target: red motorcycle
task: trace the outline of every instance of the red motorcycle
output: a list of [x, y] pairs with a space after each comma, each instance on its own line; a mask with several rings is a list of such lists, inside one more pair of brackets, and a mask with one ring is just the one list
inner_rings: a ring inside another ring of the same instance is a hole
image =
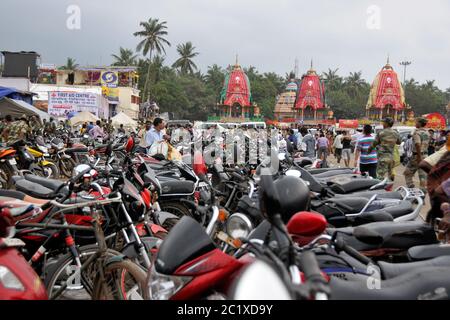
[[[253, 231], [245, 242], [234, 255], [226, 254], [215, 245], [213, 240], [205, 231], [200, 224], [190, 217], [183, 217], [171, 231], [159, 249], [154, 266], [148, 276], [149, 295], [151, 299], [161, 300], [170, 299], [174, 300], [197, 299], [223, 299], [229, 296], [232, 282], [239, 276], [242, 269], [257, 257], [268, 257], [272, 260], [281, 260], [278, 266], [289, 271], [290, 281], [296, 284], [304, 283], [305, 275], [298, 270], [297, 261], [292, 239], [288, 234], [284, 225], [275, 214], [274, 217], [270, 216]], [[312, 213], [299, 212], [290, 219], [290, 228], [295, 231], [298, 237], [308, 238], [325, 229], [327, 220], [318, 218]], [[268, 241], [263, 241], [270, 235], [277, 240], [279, 248], [275, 251], [267, 245]], [[276, 212], [276, 209], [268, 205], [262, 204], [261, 208], [267, 207], [264, 212]], [[275, 194], [266, 186], [259, 191], [265, 194]], [[322, 277], [317, 280], [323, 284], [328, 281], [328, 277], [322, 273]], [[238, 247], [237, 243], [230, 241], [229, 245], [233, 244]]]
[[28, 210], [29, 206], [13, 208], [0, 204], [0, 273], [2, 276], [0, 279], [0, 300], [48, 300], [45, 288], [39, 277], [19, 252], [16, 248], [25, 245], [22, 241], [13, 238], [14, 222], [14, 216], [19, 215]]

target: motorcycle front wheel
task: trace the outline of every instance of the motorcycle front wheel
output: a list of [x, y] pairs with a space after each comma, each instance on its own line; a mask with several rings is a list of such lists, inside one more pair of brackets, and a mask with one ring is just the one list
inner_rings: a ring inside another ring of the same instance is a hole
[[58, 168], [55, 164], [51, 163], [53, 164], [48, 164], [44, 166], [42, 166], [42, 170], [44, 175], [44, 177], [54, 179], [59, 179], [60, 175], [60, 172]]
[[73, 170], [74, 169], [76, 165], [75, 161], [71, 158], [61, 158], [59, 162], [60, 171], [62, 174], [63, 175], [68, 178], [71, 178]]

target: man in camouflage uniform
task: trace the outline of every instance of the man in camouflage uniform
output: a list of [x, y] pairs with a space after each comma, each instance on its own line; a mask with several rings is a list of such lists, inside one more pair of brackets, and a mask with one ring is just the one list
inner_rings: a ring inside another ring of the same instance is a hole
[[16, 141], [21, 140], [26, 140], [29, 135], [31, 135], [31, 129], [28, 124], [26, 115], [22, 115], [22, 117], [17, 121], [13, 122], [10, 128], [9, 133], [8, 140], [8, 144], [10, 144]]
[[378, 159], [377, 170], [377, 179], [383, 180], [387, 174], [390, 181], [394, 181], [395, 177], [394, 171], [393, 171], [395, 163], [394, 158], [394, 149], [396, 144], [398, 145], [401, 143], [400, 136], [398, 132], [392, 129], [394, 122], [392, 118], [387, 117], [383, 121], [383, 128], [377, 135], [371, 147], [369, 147], [368, 152], [369, 153], [375, 148], [377, 148], [377, 155]]
[[416, 121], [416, 128], [413, 134], [413, 155], [409, 160], [404, 173], [405, 178], [406, 182], [408, 188], [414, 188], [413, 176], [418, 170], [418, 174], [420, 183], [420, 187], [425, 193], [426, 189], [427, 175], [422, 169], [419, 169], [419, 165], [422, 160], [427, 157], [430, 140], [430, 135], [428, 131], [425, 127], [427, 123], [427, 119], [423, 118], [418, 118]]
[[31, 116], [30, 119], [29, 124], [32, 134], [36, 136], [41, 134], [41, 127], [42, 127], [39, 121], [36, 117], [37, 116]]

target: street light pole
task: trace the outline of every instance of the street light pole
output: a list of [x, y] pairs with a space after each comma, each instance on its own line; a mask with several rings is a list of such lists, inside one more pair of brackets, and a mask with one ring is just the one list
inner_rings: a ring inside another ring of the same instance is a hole
[[406, 79], [406, 70], [407, 66], [411, 65], [412, 62], [408, 61], [405, 60], [405, 61], [400, 62], [400, 66], [401, 64], [404, 68], [404, 74], [403, 81], [403, 85], [405, 85]]

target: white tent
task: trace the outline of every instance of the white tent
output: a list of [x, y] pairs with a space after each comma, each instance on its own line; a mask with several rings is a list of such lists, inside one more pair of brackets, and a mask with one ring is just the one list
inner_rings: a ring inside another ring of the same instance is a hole
[[10, 114], [14, 118], [22, 116], [24, 114], [28, 116], [32, 116], [33, 115], [38, 117], [42, 120], [44, 119], [49, 120], [50, 117], [48, 113], [40, 110], [24, 101], [20, 100], [12, 99], [5, 97], [0, 100], [0, 112], [1, 116], [6, 116], [4, 115]]
[[99, 118], [90, 112], [86, 111], [85, 111], [77, 113], [74, 117], [73, 116], [70, 120], [70, 122], [72, 126], [76, 126], [82, 124], [86, 122], [95, 122], [100, 119]]
[[119, 124], [123, 124], [124, 127], [128, 127], [131, 128], [136, 129], [138, 125], [137, 121], [134, 120], [123, 112], [121, 112], [112, 118], [111, 118], [113, 126], [118, 127], [121, 125]]

